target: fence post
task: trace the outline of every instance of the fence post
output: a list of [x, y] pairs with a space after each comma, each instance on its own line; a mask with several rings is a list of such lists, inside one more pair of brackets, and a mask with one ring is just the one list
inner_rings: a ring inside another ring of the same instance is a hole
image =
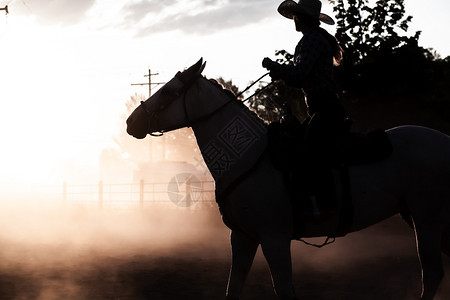
[[140, 209], [142, 210], [144, 207], [144, 181], [142, 178], [140, 181], [140, 188], [139, 201]]
[[63, 204], [66, 205], [67, 201], [67, 184], [64, 180], [63, 185]]
[[101, 181], [99, 181], [98, 196], [98, 204], [100, 209], [104, 208], [103, 207], [103, 182]]

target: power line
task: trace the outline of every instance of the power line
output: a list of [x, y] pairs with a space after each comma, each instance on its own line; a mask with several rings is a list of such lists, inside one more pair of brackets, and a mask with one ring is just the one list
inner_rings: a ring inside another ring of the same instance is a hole
[[6, 6], [4, 8], [0, 8], [0, 10], [4, 10], [6, 15], [8, 15], [9, 14], [8, 5], [4, 5]]
[[[21, 0], [22, 3], [31, 14], [32, 12], [32, 11], [25, 1], [26, 0]], [[10, 0], [8, 1], [7, 2], [7, 6], [9, 6], [14, 2], [16, 1], [14, 0]]]
[[148, 77], [148, 82], [146, 83], [135, 83], [130, 85], [134, 86], [139, 85], [141, 86], [148, 85], [149, 89], [149, 98], [151, 97], [152, 93], [152, 85], [156, 85], [164, 84], [164, 82], [157, 82], [153, 83], [151, 79], [152, 79], [152, 76], [155, 76], [160, 74], [158, 73], [154, 73], [152, 74], [150, 68], [147, 75], [144, 75], [144, 77]]

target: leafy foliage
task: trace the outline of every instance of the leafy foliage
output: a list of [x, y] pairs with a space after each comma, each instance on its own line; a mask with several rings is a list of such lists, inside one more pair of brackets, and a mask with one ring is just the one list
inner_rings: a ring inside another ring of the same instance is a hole
[[[450, 132], [450, 123], [446, 115], [450, 109], [450, 57], [443, 59], [431, 49], [424, 49], [418, 45], [420, 30], [411, 35], [406, 34], [413, 16], [405, 16], [405, 0], [329, 0], [334, 6], [337, 24], [336, 37], [344, 51], [344, 62], [334, 70], [344, 103], [352, 118], [356, 115], [356, 127], [367, 129], [378, 127], [384, 128], [408, 123], [419, 124]], [[289, 89], [281, 82], [274, 82], [271, 87], [263, 91], [249, 102], [262, 118], [273, 121], [275, 116], [290, 110], [301, 120], [306, 114], [301, 91]], [[283, 49], [276, 52], [278, 62], [286, 64], [292, 61], [293, 55]], [[274, 110], [268, 103], [278, 103], [278, 109]]]
[[337, 26], [336, 37], [339, 41], [346, 54], [347, 61], [352, 64], [358, 64], [362, 62], [378, 51], [382, 51], [385, 49], [393, 49], [398, 48], [408, 43], [411, 38], [417, 42], [421, 31], [417, 31], [413, 37], [402, 36], [399, 32], [406, 32], [412, 19], [412, 16], [405, 16], [404, 0], [379, 0], [375, 1], [367, 0], [330, 0], [329, 2], [334, 5], [337, 21]]
[[405, 16], [405, 4], [403, 0], [328, 0], [334, 5], [337, 21], [337, 27], [336, 36], [344, 50], [344, 63], [338, 68], [336, 73], [347, 108], [365, 122], [370, 123], [374, 126], [387, 127], [410, 123], [419, 124], [436, 128], [448, 132], [450, 127], [444, 115], [450, 108], [450, 89], [448, 85], [450, 70], [450, 59], [442, 59], [431, 49], [424, 49], [418, 45], [420, 31], [415, 32], [411, 37], [406, 34], [413, 16]]
[[[381, 85], [384, 95], [395, 95], [403, 92], [401, 87], [413, 81], [426, 81], [427, 76], [419, 71], [425, 61], [434, 58], [428, 51], [418, 46], [419, 30], [412, 36], [405, 35], [413, 16], [405, 16], [404, 0], [329, 0], [334, 5], [337, 21], [336, 37], [344, 50], [344, 61], [337, 73], [343, 91], [359, 95], [370, 93], [379, 94]], [[418, 65], [410, 64], [417, 59]], [[410, 91], [414, 94], [418, 91]]]

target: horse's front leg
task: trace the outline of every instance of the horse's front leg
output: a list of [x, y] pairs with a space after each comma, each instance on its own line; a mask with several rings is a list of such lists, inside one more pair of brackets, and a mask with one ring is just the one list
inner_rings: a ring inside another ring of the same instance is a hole
[[291, 252], [290, 248], [291, 242], [290, 235], [286, 234], [269, 234], [261, 237], [261, 244], [264, 255], [269, 265], [275, 290], [278, 297], [283, 300], [289, 300], [296, 299], [293, 288], [292, 277], [292, 273]]
[[242, 292], [245, 281], [247, 276], [249, 272], [255, 256], [259, 242], [253, 239], [249, 236], [242, 232], [237, 230], [232, 230], [231, 234], [232, 256], [232, 264], [228, 283], [227, 292], [227, 299], [238, 299]]
[[444, 275], [444, 271], [442, 262], [441, 245], [441, 240], [442, 234], [438, 225], [432, 227], [432, 222], [421, 220], [416, 218], [414, 221], [418, 252], [422, 270], [422, 295], [421, 300], [430, 300], [434, 299], [437, 290]]

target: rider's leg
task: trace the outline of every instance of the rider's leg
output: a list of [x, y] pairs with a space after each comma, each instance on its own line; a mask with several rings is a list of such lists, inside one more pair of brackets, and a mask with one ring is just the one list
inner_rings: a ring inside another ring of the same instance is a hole
[[306, 168], [309, 172], [305, 182], [311, 199], [308, 202], [313, 202], [317, 200], [321, 211], [329, 211], [332, 216], [337, 204], [334, 197], [332, 181], [333, 176], [331, 171], [333, 166], [336, 166], [340, 162], [339, 148], [338, 144], [343, 127], [345, 114], [342, 104], [335, 102], [329, 102], [329, 105], [321, 107], [314, 112], [308, 124], [304, 141], [304, 147], [306, 155]]

